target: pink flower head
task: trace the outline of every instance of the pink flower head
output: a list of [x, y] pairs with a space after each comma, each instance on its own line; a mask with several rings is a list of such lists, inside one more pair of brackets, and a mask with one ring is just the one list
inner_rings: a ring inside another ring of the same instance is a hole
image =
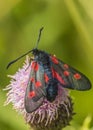
[[68, 90], [59, 85], [58, 88], [58, 95], [57, 95], [55, 100], [52, 103], [50, 102], [45, 98], [42, 105], [37, 109], [31, 113], [28, 113], [26, 112], [24, 103], [25, 93], [27, 86], [31, 69], [31, 67], [29, 65], [29, 57], [27, 57], [25, 63], [22, 68], [18, 70], [19, 71], [15, 73], [17, 74], [10, 76], [12, 75], [7, 76], [11, 78], [10, 84], [7, 86], [5, 90], [8, 90], [7, 97], [7, 101], [6, 99], [5, 105], [7, 105], [12, 102], [13, 106], [14, 109], [23, 115], [27, 123], [32, 127], [39, 130], [44, 129], [46, 130], [48, 128], [49, 130], [54, 129], [59, 130], [63, 128], [64, 127], [70, 123], [68, 122], [72, 119], [73, 111], [73, 105], [70, 97], [69, 96]]

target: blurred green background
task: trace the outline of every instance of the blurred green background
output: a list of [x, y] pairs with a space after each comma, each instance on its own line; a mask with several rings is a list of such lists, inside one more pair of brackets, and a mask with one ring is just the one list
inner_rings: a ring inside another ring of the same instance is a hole
[[[37, 40], [38, 35], [38, 31], [40, 27], [44, 26], [44, 28], [39, 46], [40, 49], [45, 50], [50, 53], [54, 54], [61, 59], [72, 66], [73, 66], [88, 76], [93, 84], [93, 26], [93, 0], [6, 0], [0, 0], [0, 130], [27, 130], [30, 128], [25, 123], [23, 119], [20, 114], [18, 115], [12, 108], [12, 104], [5, 107], [3, 105], [6, 98], [6, 93], [2, 90], [5, 86], [9, 84], [9, 78], [7, 78], [7, 74], [14, 74], [20, 66], [21, 68], [25, 58], [14, 64], [7, 70], [6, 69], [7, 64], [12, 60], [18, 57], [34, 47]], [[73, 96], [74, 106], [74, 110], [77, 114], [74, 117], [73, 121], [71, 122], [71, 126], [65, 128], [64, 130], [93, 130], [93, 124], [92, 120], [93, 112], [93, 90], [84, 92], [76, 91], [71, 91], [71, 95]]]

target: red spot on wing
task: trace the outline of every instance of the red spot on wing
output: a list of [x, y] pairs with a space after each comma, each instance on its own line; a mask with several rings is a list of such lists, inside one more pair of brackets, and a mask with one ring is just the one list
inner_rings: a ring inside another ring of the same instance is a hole
[[63, 65], [65, 69], [68, 69], [70, 67], [66, 64]]
[[28, 93], [28, 98], [31, 98], [35, 96], [36, 95], [35, 91], [32, 91]]
[[35, 82], [35, 86], [38, 87], [42, 86], [42, 83], [40, 81], [36, 81], [38, 82]]
[[38, 71], [39, 67], [39, 64], [36, 62], [32, 62], [31, 68], [35, 70], [36, 71]]
[[32, 62], [31, 67], [32, 68], [34, 68], [36, 63], [37, 62]]
[[65, 83], [61, 76], [52, 68], [52, 71], [53, 77], [57, 79], [60, 83], [65, 85]]
[[65, 71], [63, 72], [65, 76], [69, 76], [70, 72], [69, 74], [69, 71]]
[[59, 62], [58, 59], [54, 56], [51, 56], [52, 62], [56, 64], [60, 63]]
[[33, 77], [29, 80], [32, 82], [34, 82], [34, 78]]
[[44, 77], [46, 84], [49, 80], [48, 76], [47, 76], [45, 72]]
[[75, 79], [80, 79], [81, 77], [82, 76], [78, 73], [74, 74], [74, 76]]

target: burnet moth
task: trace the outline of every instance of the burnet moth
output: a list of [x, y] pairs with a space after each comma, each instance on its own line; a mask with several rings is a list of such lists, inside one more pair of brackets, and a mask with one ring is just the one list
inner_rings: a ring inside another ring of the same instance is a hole
[[25, 108], [28, 114], [34, 111], [41, 106], [44, 100], [45, 97], [49, 102], [53, 102], [55, 99], [58, 93], [58, 85], [59, 83], [62, 87], [72, 89], [79, 90], [81, 91], [88, 90], [91, 88], [91, 84], [88, 78], [83, 74], [77, 70], [73, 68], [67, 64], [60, 60], [55, 56], [47, 53], [47, 52], [37, 49], [39, 41], [40, 41], [41, 33], [43, 29], [43, 27], [42, 27], [39, 32], [39, 34], [35, 49], [33, 49], [29, 51], [23, 55], [11, 62], [7, 65], [7, 67], [8, 69], [10, 65], [17, 61], [21, 58], [30, 53], [35, 57], [33, 58], [31, 58], [31, 62], [29, 64], [31, 67], [31, 71], [29, 77], [28, 83], [25, 94]]

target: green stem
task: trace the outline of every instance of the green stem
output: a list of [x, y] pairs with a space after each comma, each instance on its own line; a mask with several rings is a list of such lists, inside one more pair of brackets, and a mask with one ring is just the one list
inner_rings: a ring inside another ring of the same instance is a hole
[[80, 36], [84, 42], [84, 44], [79, 45], [81, 46], [83, 50], [82, 49], [83, 53], [85, 50], [85, 54], [88, 54], [86, 55], [87, 57], [86, 58], [88, 62], [89, 65], [90, 63], [92, 67], [93, 64], [91, 58], [91, 57], [93, 54], [93, 46], [92, 48], [93, 42], [90, 35], [89, 34], [88, 30], [85, 24], [85, 22], [81, 17], [76, 5], [74, 1], [75, 0], [64, 0], [64, 2], [68, 10], [73, 21], [76, 28], [80, 35]]

